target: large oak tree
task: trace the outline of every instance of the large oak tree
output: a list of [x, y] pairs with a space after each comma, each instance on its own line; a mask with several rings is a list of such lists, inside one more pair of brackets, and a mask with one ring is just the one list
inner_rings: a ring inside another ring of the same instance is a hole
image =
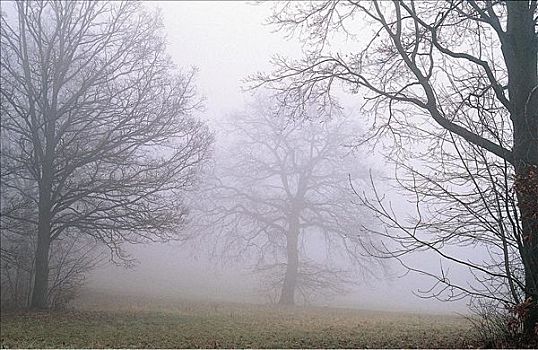
[[[357, 162], [350, 146], [354, 141], [356, 126], [342, 116], [323, 123], [314, 120], [299, 122], [286, 118], [286, 112], [272, 99], [259, 97], [245, 111], [231, 116], [230, 126], [222, 136], [223, 141], [215, 163], [214, 173], [196, 199], [199, 210], [194, 225], [198, 226], [197, 233], [204, 232], [203, 242], [213, 241], [216, 245], [216, 253], [223, 258], [240, 258], [254, 263], [254, 268], [265, 280], [265, 287], [276, 294], [280, 305], [293, 305], [299, 298], [308, 299], [314, 295], [324, 295], [344, 292], [354, 273], [370, 276], [380, 271], [381, 264], [365, 253], [372, 243], [370, 236], [363, 226], [371, 221], [350, 190], [350, 179], [360, 186], [368, 175], [367, 168]], [[316, 106], [311, 106], [310, 113], [316, 115]]]
[[37, 231], [37, 246], [35, 254], [35, 275], [31, 306], [41, 308], [47, 306], [49, 274], [49, 251], [53, 241], [69, 235], [86, 235], [108, 246], [114, 256], [122, 258], [121, 243], [172, 239], [183, 226], [187, 212], [181, 194], [194, 183], [199, 167], [207, 157], [212, 138], [206, 127], [191, 115], [199, 104], [193, 85], [194, 71], [179, 72], [166, 55], [160, 15], [143, 10], [142, 3], [128, 2], [23, 1], [13, 3], [14, 8], [3, 12], [1, 22], [2, 204], [2, 231], [30, 235], [28, 229]]

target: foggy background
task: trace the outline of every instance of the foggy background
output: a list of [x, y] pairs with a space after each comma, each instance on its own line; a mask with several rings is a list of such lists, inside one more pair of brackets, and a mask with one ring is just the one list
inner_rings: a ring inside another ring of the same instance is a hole
[[[282, 54], [289, 57], [299, 57], [302, 52], [301, 42], [284, 38], [282, 33], [274, 33], [274, 28], [263, 24], [270, 13], [270, 4], [254, 5], [252, 2], [150, 2], [147, 6], [161, 9], [167, 36], [169, 54], [179, 67], [198, 67], [196, 86], [200, 94], [205, 97], [205, 109], [200, 115], [215, 131], [226, 115], [243, 108], [251, 93], [241, 91], [245, 84], [243, 80], [250, 74], [271, 70], [270, 58], [275, 54]], [[106, 263], [87, 276], [87, 288], [141, 295], [189, 298], [205, 300], [265, 303], [270, 301], [259, 288], [259, 282], [249, 270], [232, 263], [216, 263], [209, 258], [207, 252], [190, 244], [171, 243], [127, 246], [127, 252], [139, 262], [131, 269]], [[421, 299], [414, 294], [419, 290], [429, 290], [433, 280], [411, 273], [403, 276], [403, 269], [394, 262], [388, 262], [389, 273], [374, 280], [362, 281], [348, 294], [336, 298], [315, 300], [313, 304], [370, 309], [445, 313], [466, 312], [465, 301], [445, 303], [432, 299]], [[420, 253], [405, 260], [419, 267], [439, 271], [439, 259], [428, 253]], [[340, 95], [346, 114], [351, 114], [354, 119], [361, 119], [357, 108], [361, 103], [360, 96]], [[374, 153], [371, 157], [375, 166], [390, 174], [390, 166], [382, 161], [380, 156]], [[393, 193], [389, 195], [401, 213], [407, 210], [405, 204]], [[458, 276], [463, 280], [469, 275], [464, 271]]]

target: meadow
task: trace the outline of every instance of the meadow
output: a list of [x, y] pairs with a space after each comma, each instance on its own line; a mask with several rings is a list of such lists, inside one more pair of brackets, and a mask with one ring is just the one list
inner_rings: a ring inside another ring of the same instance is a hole
[[270, 305], [254, 305], [234, 303], [191, 301], [171, 298], [163, 299], [107, 295], [103, 294], [82, 299], [72, 308], [61, 311], [39, 312], [3, 311], [1, 318], [1, 348], [464, 348], [477, 346], [468, 320], [461, 316], [453, 315], [433, 315], [317, 307], [277, 307]]

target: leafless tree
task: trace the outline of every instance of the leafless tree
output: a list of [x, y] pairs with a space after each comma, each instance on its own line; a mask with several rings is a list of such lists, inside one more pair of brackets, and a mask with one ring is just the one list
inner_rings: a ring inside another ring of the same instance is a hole
[[195, 182], [198, 169], [207, 157], [212, 138], [206, 127], [191, 115], [199, 105], [193, 86], [194, 71], [178, 72], [165, 53], [165, 43], [159, 14], [146, 12], [139, 2], [116, 2], [26, 1], [14, 3], [14, 10], [3, 12], [1, 22], [2, 206], [2, 230], [16, 231], [28, 227], [38, 233], [35, 257], [35, 275], [31, 307], [46, 308], [49, 277], [49, 255], [51, 243], [63, 237], [82, 235], [88, 236], [108, 246], [115, 257], [124, 258], [120, 245], [124, 242], [136, 242], [173, 239], [184, 225], [187, 212], [181, 194]]
[[[366, 2], [349, 0], [316, 2], [298, 4], [290, 2], [276, 4], [271, 21], [281, 29], [304, 36], [307, 42], [306, 57], [298, 62], [276, 57], [277, 70], [272, 75], [257, 75], [257, 81], [277, 89], [282, 100], [300, 115], [304, 99], [320, 100], [328, 106], [332, 103], [331, 87], [337, 82], [354, 94], [365, 90], [365, 108], [377, 117], [378, 134], [387, 129], [400, 142], [405, 133], [416, 136], [427, 130], [442, 130], [450, 133], [450, 137], [484, 151], [498, 164], [508, 164], [508, 190], [514, 183], [517, 214], [512, 213], [517, 244], [516, 250], [524, 272], [524, 292], [528, 305], [525, 324], [526, 334], [534, 333], [538, 316], [538, 252], [537, 184], [538, 150], [538, 96], [536, 24], [537, 20], [537, 1], [466, 1], [454, 0], [429, 2], [398, 1], [386, 2], [378, 1]], [[346, 40], [346, 49], [339, 49], [332, 39], [339, 37]], [[483, 194], [489, 198], [495, 197], [495, 189], [490, 188]], [[429, 150], [434, 154], [441, 151], [433, 147]], [[465, 165], [475, 160], [465, 158]], [[443, 248], [433, 250], [445, 254]], [[502, 177], [495, 180], [499, 183], [505, 181]]]
[[286, 119], [278, 105], [271, 100], [260, 97], [244, 112], [233, 116], [229, 133], [226, 138], [230, 144], [217, 158], [213, 180], [198, 198], [202, 218], [196, 219], [197, 224], [204, 222], [211, 237], [204, 237], [205, 243], [210, 239], [216, 242], [216, 254], [225, 258], [254, 258], [256, 272], [263, 274], [269, 290], [279, 290], [279, 304], [293, 305], [298, 297], [308, 298], [316, 293], [339, 292], [344, 288], [352, 269], [343, 264], [352, 262], [359, 272], [369, 276], [378, 270], [378, 263], [364, 252], [370, 243], [368, 234], [361, 226], [369, 220], [359, 206], [352, 205], [353, 196], [349, 184], [349, 176], [356, 178], [358, 184], [367, 172], [353, 162], [347, 142], [351, 142], [354, 127], [351, 123], [337, 119], [323, 123], [311, 122], [294, 123]]
[[[405, 216], [393, 209], [393, 203], [376, 189], [373, 196], [357, 192], [362, 203], [370, 208], [383, 225], [370, 227], [371, 231], [396, 243], [390, 247], [384, 247], [376, 252], [380, 257], [397, 259], [410, 270], [431, 276], [435, 282], [432, 288], [420, 292], [422, 297], [433, 297], [443, 300], [457, 300], [468, 297], [471, 308], [492, 321], [491, 312], [494, 308], [504, 321], [513, 317], [515, 321], [522, 321], [522, 316], [510, 311], [515, 311], [517, 306], [525, 303], [525, 274], [519, 251], [521, 240], [521, 230], [513, 185], [513, 169], [509, 164], [493, 156], [483, 149], [456, 138], [450, 132], [442, 132], [429, 139], [430, 145], [435, 145], [436, 152], [425, 151], [409, 164], [410, 156], [394, 160], [398, 169], [396, 178], [399, 188], [403, 189], [409, 201], [414, 203], [414, 216], [407, 212]], [[424, 250], [435, 251], [440, 258], [440, 266], [411, 266], [405, 260], [405, 256], [410, 253]], [[470, 272], [474, 280], [466, 281], [456, 277], [461, 270], [452, 271], [457, 265]]]

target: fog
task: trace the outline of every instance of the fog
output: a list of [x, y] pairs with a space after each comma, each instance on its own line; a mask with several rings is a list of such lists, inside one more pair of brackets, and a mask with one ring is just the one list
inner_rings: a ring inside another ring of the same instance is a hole
[[[258, 5], [240, 2], [152, 2], [149, 6], [161, 9], [166, 30], [168, 50], [175, 64], [181, 67], [196, 67], [198, 71], [196, 78], [197, 89], [204, 98], [205, 109], [198, 116], [207, 121], [213, 130], [217, 131], [217, 143], [222, 122], [228, 115], [242, 110], [251, 98], [251, 92], [244, 90], [247, 85], [244, 80], [257, 71], [271, 71], [270, 58], [276, 54], [298, 58], [302, 53], [302, 44], [295, 38], [286, 38], [269, 26], [263, 25], [270, 13], [270, 4]], [[137, 261], [131, 269], [107, 263], [101, 265], [87, 276], [86, 288], [136, 295], [160, 296], [208, 300], [259, 303], [269, 303], [270, 299], [260, 287], [260, 281], [250, 268], [231, 261], [220, 261], [210, 256], [211, 242], [207, 242], [208, 247], [187, 243], [171, 242], [166, 244], [127, 245], [126, 251]], [[379, 310], [391, 310], [433, 313], [467, 313], [466, 301], [442, 302], [435, 299], [426, 299], [416, 296], [419, 290], [428, 290], [433, 284], [432, 279], [415, 273], [408, 273], [395, 261], [386, 261], [387, 271], [373, 278], [360, 279], [347, 293], [313, 299], [312, 304]], [[439, 258], [429, 252], [412, 254], [407, 260], [414, 265], [437, 272], [440, 265]], [[358, 107], [362, 102], [360, 97], [341, 94], [340, 99], [346, 113], [360, 120]], [[393, 171], [390, 164], [384, 162], [377, 150], [363, 148], [358, 151], [368, 153], [370, 165], [388, 173]], [[412, 211], [413, 203], [407, 204], [394, 192], [388, 194], [401, 212]], [[471, 277], [464, 270], [459, 277], [462, 281]], [[364, 160], [364, 154], [356, 157]]]
[[[133, 247], [129, 250], [139, 263], [132, 269], [110, 265], [100, 267], [90, 274], [86, 282], [86, 288], [111, 293], [115, 295], [142, 296], [154, 298], [183, 299], [198, 301], [241, 302], [267, 304], [271, 302], [266, 293], [260, 290], [260, 281], [254, 277], [249, 269], [243, 269], [239, 266], [231, 264], [223, 266], [193, 253], [184, 247], [172, 243], [164, 245], [159, 244]], [[361, 281], [349, 293], [331, 298], [312, 299], [312, 305], [386, 311], [401, 311], [434, 314], [468, 314], [465, 302], [443, 302], [433, 299], [423, 299], [414, 294], [420, 289], [425, 290], [431, 288], [432, 282], [429, 278], [411, 274], [400, 277], [387, 278], [381, 277], [375, 280]], [[439, 260], [432, 257], [419, 257], [420, 264], [436, 264]]]
[[537, 340], [538, 300], [537, 220], [538, 204], [538, 90], [536, 33], [537, 1], [464, 2], [440, 1], [156, 1], [3, 1], [0, 10], [0, 160], [0, 305], [2, 309], [2, 347], [153, 348], [401, 348], [533, 347]]

